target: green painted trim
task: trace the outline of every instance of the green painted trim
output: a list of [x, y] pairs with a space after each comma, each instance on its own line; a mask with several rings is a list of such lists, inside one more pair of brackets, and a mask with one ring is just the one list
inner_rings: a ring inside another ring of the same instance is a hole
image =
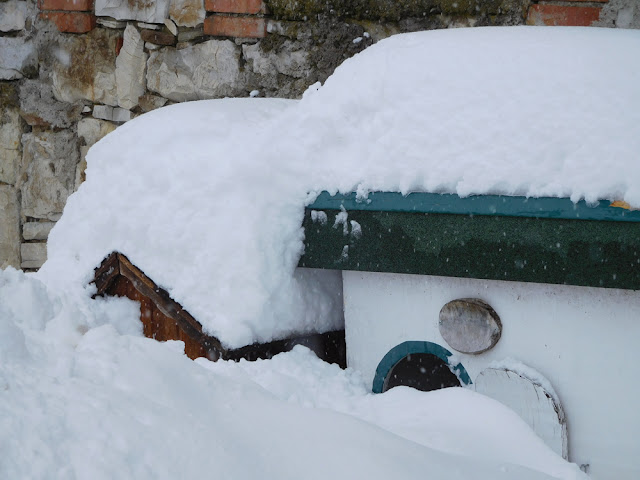
[[359, 200], [354, 192], [346, 195], [340, 194], [332, 195], [325, 191], [319, 194], [315, 201], [306, 208], [317, 210], [329, 209], [338, 210], [342, 207], [352, 211], [371, 211], [456, 214], [568, 219], [635, 222], [640, 222], [640, 211], [610, 206], [611, 202], [603, 200], [590, 207], [585, 201], [573, 202], [567, 198], [553, 198], [549, 197], [531, 198], [520, 196], [481, 195], [461, 197], [455, 194], [411, 193], [405, 196], [400, 193], [388, 192], [373, 192], [368, 195], [366, 200]]
[[[385, 380], [393, 367], [404, 358], [408, 355], [412, 354], [423, 353], [434, 355], [451, 367], [449, 359], [452, 355], [450, 351], [438, 344], [426, 341], [405, 341], [391, 349], [383, 358], [380, 362], [377, 368], [372, 387], [373, 393], [382, 393]], [[463, 364], [459, 363], [452, 367], [453, 372], [464, 385], [470, 385], [472, 382]]]
[[346, 235], [342, 225], [334, 225], [334, 219], [341, 210], [324, 210], [328, 220], [323, 225], [307, 208], [303, 222], [305, 235], [304, 254], [298, 262], [301, 267], [483, 279], [640, 290], [640, 223], [625, 221], [604, 221], [529, 217], [348, 210]]

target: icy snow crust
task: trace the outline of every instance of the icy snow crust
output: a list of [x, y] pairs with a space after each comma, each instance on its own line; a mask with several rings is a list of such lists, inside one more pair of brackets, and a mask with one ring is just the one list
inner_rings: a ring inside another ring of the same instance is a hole
[[252, 363], [190, 361], [183, 353], [183, 342], [157, 342], [142, 336], [137, 304], [127, 299], [95, 299], [54, 292], [31, 275], [9, 269], [0, 273], [0, 479], [160, 479], [203, 478], [287, 480], [302, 479], [417, 479], [538, 480], [586, 478], [576, 466], [565, 462], [545, 446], [516, 414], [491, 399], [460, 388], [426, 393], [400, 387], [382, 395], [370, 395], [358, 373], [319, 361], [309, 350], [301, 347], [271, 360]]
[[40, 275], [65, 288], [88, 284], [95, 266], [111, 251], [120, 251], [194, 315], [209, 332], [231, 347], [282, 337], [294, 331], [326, 331], [340, 326], [340, 303], [336, 276], [324, 276], [320, 282], [294, 270], [302, 250], [302, 210], [322, 189], [333, 192], [410, 191], [569, 197], [573, 200], [617, 199], [640, 207], [640, 32], [587, 28], [501, 27], [433, 31], [393, 36], [345, 62], [322, 87], [312, 87], [301, 101], [246, 99], [208, 101], [171, 106], [132, 120], [94, 146], [88, 154], [87, 180], [71, 199], [49, 239], [49, 258]]

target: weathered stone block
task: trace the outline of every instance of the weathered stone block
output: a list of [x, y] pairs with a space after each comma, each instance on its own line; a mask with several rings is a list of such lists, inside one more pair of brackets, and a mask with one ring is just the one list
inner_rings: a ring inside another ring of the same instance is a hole
[[0, 32], [20, 31], [24, 29], [27, 15], [27, 1], [9, 0], [11, 1], [0, 3]]
[[194, 40], [199, 39], [204, 35], [203, 27], [201, 26], [195, 28], [189, 29], [183, 29], [185, 28], [179, 30], [177, 38], [178, 42], [186, 42]]
[[82, 104], [71, 104], [55, 100], [52, 88], [49, 84], [36, 80], [29, 80], [23, 82], [20, 88], [20, 115], [29, 125], [34, 126], [61, 128], [68, 128], [81, 117], [82, 108]]
[[125, 28], [123, 46], [116, 60], [116, 80], [118, 99], [118, 105], [126, 109], [131, 109], [138, 105], [138, 98], [145, 93], [145, 72], [148, 56], [144, 51], [144, 43], [137, 29], [130, 25]]
[[127, 22], [107, 17], [97, 18], [97, 24], [103, 26], [107, 28], [118, 29], [123, 29], [127, 27]]
[[57, 61], [53, 62], [52, 78], [55, 97], [60, 101], [69, 102], [75, 102], [81, 100], [88, 100], [94, 103], [100, 103], [117, 106], [117, 93], [115, 73], [116, 53], [119, 32], [106, 29], [95, 29], [86, 35], [60, 36], [58, 44], [52, 46], [52, 54]]
[[164, 20], [164, 24], [169, 31], [172, 35], [177, 36], [178, 34], [178, 28], [176, 24], [173, 20], [169, 19]]
[[23, 224], [22, 230], [23, 232], [23, 238], [26, 240], [46, 240], [51, 230], [55, 224], [55, 222], [28, 222]]
[[162, 25], [160, 24], [142, 22], [138, 22], [137, 21], [136, 26], [141, 29], [160, 30], [162, 29]]
[[128, 110], [116, 107], [116, 108], [110, 106], [104, 105], [96, 105], [93, 110], [93, 118], [116, 122], [124, 122], [129, 121], [132, 117], [131, 112]]
[[113, 107], [106, 105], [96, 105], [93, 109], [93, 117], [97, 119], [101, 119], [111, 121], [113, 118]]
[[37, 55], [33, 44], [30, 40], [26, 40], [22, 37], [0, 37], [0, 80], [13, 80], [23, 78], [23, 76], [27, 76], [36, 71], [37, 65]]
[[121, 108], [114, 108], [113, 111], [112, 117], [112, 121], [120, 123], [123, 123], [128, 121], [132, 119], [132, 114], [129, 110]]
[[243, 45], [243, 54], [253, 72], [262, 75], [269, 75], [282, 74], [297, 78], [303, 78], [307, 76], [311, 69], [308, 52], [297, 42], [286, 41], [276, 50], [264, 51], [260, 44], [247, 45]]
[[8, 266], [12, 266], [16, 268], [20, 268], [20, 234], [19, 227], [20, 217], [18, 196], [18, 192], [14, 187], [6, 185], [0, 185], [0, 268], [4, 269]]
[[166, 104], [168, 100], [162, 97], [149, 94], [147, 94], [140, 97], [139, 102], [140, 107], [144, 113], [160, 108]]
[[20, 141], [22, 133], [21, 123], [19, 113], [16, 108], [8, 108], [0, 113], [0, 182], [14, 185], [16, 183], [18, 167], [20, 162], [21, 154], [21, 146]]
[[238, 95], [242, 90], [240, 71], [240, 49], [233, 42], [226, 40], [212, 40], [180, 50], [167, 48], [151, 53], [147, 67], [147, 85], [149, 90], [156, 92], [164, 97], [174, 101], [182, 101]]
[[72, 132], [67, 130], [59, 132], [42, 132], [25, 134], [22, 138], [23, 147], [22, 174], [20, 188], [22, 196], [22, 216], [27, 217], [57, 220], [62, 212], [68, 196], [73, 192], [76, 168], [79, 158], [78, 140]]
[[157, 31], [145, 29], [141, 31], [141, 36], [144, 41], [158, 45], [170, 46], [176, 44], [176, 39], [173, 34], [167, 32]]
[[178, 26], [193, 27], [203, 23], [206, 14], [203, 2], [203, 0], [171, 0], [169, 12], [170, 17]]
[[46, 243], [21, 243], [21, 255], [22, 259], [21, 266], [24, 269], [38, 269], [43, 265], [47, 258], [47, 252]]
[[109, 133], [115, 130], [117, 126], [110, 122], [92, 118], [84, 118], [78, 122], [78, 137], [84, 140], [84, 144], [89, 147], [96, 143]]
[[152, 23], [163, 23], [164, 19], [168, 17], [170, 0], [158, 0], [154, 1], [144, 0], [95, 0], [95, 11], [97, 16], [109, 16], [121, 20], [135, 20]]

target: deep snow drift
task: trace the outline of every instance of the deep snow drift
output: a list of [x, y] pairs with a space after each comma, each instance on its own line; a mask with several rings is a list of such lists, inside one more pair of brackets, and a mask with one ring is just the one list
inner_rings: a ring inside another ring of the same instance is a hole
[[370, 395], [357, 373], [323, 363], [303, 346], [268, 361], [232, 363], [189, 360], [182, 352], [182, 342], [160, 343], [141, 336], [137, 304], [126, 299], [88, 300], [54, 294], [32, 276], [9, 269], [0, 273], [0, 479], [166, 479], [189, 478], [268, 479], [387, 478], [420, 479], [426, 474], [433, 479], [528, 480], [585, 478], [576, 466], [565, 462], [546, 447], [513, 412], [494, 401], [462, 388], [426, 393], [401, 387], [381, 395]]
[[302, 247], [301, 222], [305, 203], [321, 190], [365, 193], [372, 190], [515, 194], [534, 196], [570, 196], [573, 200], [620, 199], [640, 207], [640, 61], [640, 32], [586, 28], [519, 27], [431, 31], [390, 37], [344, 63], [321, 89], [311, 88], [300, 102], [258, 99], [221, 100], [174, 105], [130, 121], [93, 147], [88, 154], [87, 180], [69, 200], [63, 216], [49, 237], [48, 256], [40, 276], [67, 289], [88, 285], [93, 269], [112, 251], [119, 250], [183, 305], [210, 332], [232, 347], [285, 336], [292, 331], [325, 331], [340, 326], [340, 299], [336, 297], [335, 276], [309, 280], [303, 272], [293, 275]]

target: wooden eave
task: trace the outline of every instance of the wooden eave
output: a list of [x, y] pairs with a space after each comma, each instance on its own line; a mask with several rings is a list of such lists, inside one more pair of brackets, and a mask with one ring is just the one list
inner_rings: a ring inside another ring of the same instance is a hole
[[205, 334], [200, 323], [162, 288], [156, 284], [129, 260], [126, 256], [118, 252], [112, 252], [95, 270], [94, 283], [97, 287], [94, 296], [106, 296], [121, 276], [127, 279], [140, 294], [151, 302], [165, 316], [172, 320], [186, 335], [191, 340], [203, 348], [206, 357], [214, 361], [220, 359], [237, 361], [241, 359], [254, 360], [261, 358], [270, 358], [274, 355], [290, 350], [294, 345], [304, 345], [313, 350], [320, 358], [346, 367], [346, 350], [343, 330], [317, 334], [298, 336], [266, 343], [257, 343], [235, 349], [226, 349], [218, 338]]
[[127, 278], [142, 295], [150, 299], [163, 314], [171, 319], [191, 338], [203, 346], [207, 352], [207, 356], [213, 360], [224, 357], [227, 351], [216, 337], [210, 336], [203, 333], [201, 324], [185, 309], [171, 298], [167, 291], [159, 287], [124, 255], [113, 251], [96, 270], [94, 282], [97, 289], [95, 296], [103, 296], [119, 275]]

